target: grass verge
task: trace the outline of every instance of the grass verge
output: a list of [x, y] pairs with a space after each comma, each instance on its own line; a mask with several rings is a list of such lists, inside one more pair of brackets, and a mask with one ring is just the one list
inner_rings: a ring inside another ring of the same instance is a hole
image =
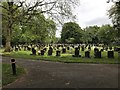
[[116, 52], [114, 52], [114, 56], [116, 57], [112, 58], [107, 58], [107, 51], [102, 52], [102, 58], [94, 58], [94, 54], [92, 50], [91, 50], [90, 54], [91, 58], [85, 58], [84, 52], [81, 51], [81, 53], [82, 57], [73, 57], [71, 56], [75, 53], [71, 53], [67, 52], [66, 54], [61, 54], [61, 56], [55, 56], [55, 54], [54, 52], [52, 56], [48, 56], [46, 52], [44, 56], [36, 55], [29, 55], [32, 53], [29, 51], [20, 51], [8, 53], [3, 53], [3, 56], [8, 56], [14, 58], [30, 59], [34, 60], [38, 60], [51, 61], [59, 62], [70, 63], [90, 63], [105, 64], [119, 64], [120, 62], [120, 60], [118, 58], [118, 53]]
[[2, 63], [2, 85], [4, 86], [15, 81], [17, 79], [21, 77], [21, 74], [22, 76], [25, 72], [24, 68], [22, 68], [18, 66], [17, 67], [17, 75], [12, 75], [12, 72], [11, 65], [9, 64]]

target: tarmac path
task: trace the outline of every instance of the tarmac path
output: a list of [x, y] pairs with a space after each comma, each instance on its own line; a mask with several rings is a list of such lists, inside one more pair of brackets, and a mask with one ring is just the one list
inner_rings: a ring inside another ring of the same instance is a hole
[[[3, 87], [4, 88], [118, 88], [118, 64], [92, 64], [74, 63], [66, 63], [54, 62], [46, 61], [34, 60], [20, 59], [16, 59], [16, 64], [20, 66], [25, 68], [26, 72], [23, 76], [14, 82]], [[2, 57], [2, 62], [5, 63], [10, 63], [10, 58], [8, 57]]]

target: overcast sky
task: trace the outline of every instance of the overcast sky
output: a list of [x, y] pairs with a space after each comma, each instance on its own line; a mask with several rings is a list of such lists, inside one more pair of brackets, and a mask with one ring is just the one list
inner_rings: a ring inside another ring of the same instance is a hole
[[[80, 0], [80, 6], [77, 8], [76, 8], [74, 12], [75, 12], [77, 18], [77, 22], [80, 26], [81, 28], [85, 28], [87, 26], [97, 25], [100, 26], [104, 24], [111, 24], [111, 20], [109, 18], [107, 14], [108, 13], [107, 11], [111, 6], [113, 3], [106, 3], [107, 0]], [[60, 37], [60, 32], [62, 31], [58, 30], [56, 33], [56, 36], [59, 37]]]

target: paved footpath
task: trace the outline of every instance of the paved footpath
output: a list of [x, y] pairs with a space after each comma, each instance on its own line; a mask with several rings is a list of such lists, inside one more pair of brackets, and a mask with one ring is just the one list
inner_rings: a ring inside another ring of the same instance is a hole
[[[91, 64], [73, 63], [66, 63], [54, 62], [46, 61], [34, 60], [16, 59], [16, 64], [25, 68], [26, 72], [23, 76], [14, 82], [8, 85], [3, 87], [4, 88], [117, 88], [118, 86], [118, 64]], [[10, 58], [3, 57], [2, 60], [5, 63], [10, 63]]]

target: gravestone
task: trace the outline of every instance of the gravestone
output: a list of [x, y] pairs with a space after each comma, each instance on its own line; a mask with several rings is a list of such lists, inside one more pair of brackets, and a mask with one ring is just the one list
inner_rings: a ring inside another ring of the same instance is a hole
[[75, 51], [75, 55], [72, 56], [74, 57], [81, 57], [81, 55], [79, 55], [79, 50], [76, 46]]
[[94, 52], [95, 58], [101, 58], [101, 51], [96, 51], [98, 52]]
[[84, 49], [84, 46], [81, 46], [81, 51], [84, 51], [85, 47]]
[[52, 55], [53, 51], [52, 47], [50, 47], [48, 51], [48, 55]]
[[88, 51], [85, 52], [85, 57], [88, 58], [90, 58], [90, 52]]
[[94, 48], [94, 54], [95, 58], [101, 58], [101, 50], [100, 52], [98, 48]]
[[109, 58], [114, 58], [114, 51], [108, 51], [108, 55], [107, 53], [108, 57]]
[[36, 55], [36, 51], [34, 47], [32, 47], [32, 55]]
[[40, 49], [38, 52], [38, 55], [41, 55]]
[[62, 53], [66, 53], [66, 48], [64, 46], [62, 49]]
[[108, 49], [108, 47], [105, 47], [106, 52]]
[[70, 50], [70, 47], [68, 45], [67, 50]]
[[58, 49], [56, 52], [56, 56], [60, 56], [60, 51]]
[[98, 52], [99, 50], [99, 49], [95, 47], [94, 50], [94, 52]]
[[16, 45], [15, 47], [15, 51], [18, 51], [18, 47]]
[[120, 58], [120, 51], [118, 51], [118, 61]]
[[44, 52], [46, 51], [42, 50], [41, 51], [41, 55], [44, 55]]
[[31, 45], [27, 46], [27, 50], [31, 51], [29, 50], [31, 50], [31, 46], [29, 46]]

